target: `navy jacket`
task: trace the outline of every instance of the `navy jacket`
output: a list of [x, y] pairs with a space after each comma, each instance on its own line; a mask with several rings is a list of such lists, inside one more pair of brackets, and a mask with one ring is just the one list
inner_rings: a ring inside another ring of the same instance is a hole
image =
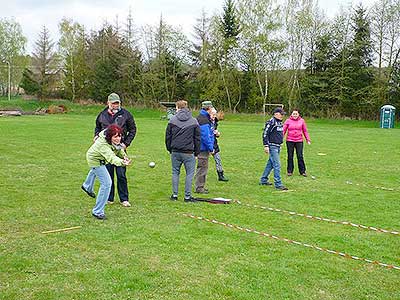
[[211, 121], [210, 116], [206, 110], [202, 109], [200, 111], [199, 117], [198, 115], [197, 120], [200, 126], [201, 134], [201, 144], [200, 151], [203, 152], [213, 152], [214, 148], [214, 129]]
[[171, 153], [172, 152], [193, 153], [196, 157], [200, 152], [200, 128], [198, 123], [196, 119], [192, 117], [191, 112], [187, 108], [183, 108], [178, 111], [175, 116], [172, 117], [169, 122], [166, 129], [165, 142], [167, 150]]
[[273, 117], [268, 121], [266, 122], [265, 127], [263, 131], [263, 145], [266, 146], [273, 145], [280, 146], [283, 142], [283, 125], [282, 121]]
[[123, 129], [123, 133], [121, 141], [123, 143], [128, 147], [133, 140], [136, 134], [136, 125], [132, 114], [127, 110], [121, 107], [120, 111], [113, 115], [108, 112], [108, 106], [102, 111], [100, 112], [96, 119], [95, 136], [99, 134], [103, 130], [107, 128], [111, 124], [115, 124], [119, 126]]

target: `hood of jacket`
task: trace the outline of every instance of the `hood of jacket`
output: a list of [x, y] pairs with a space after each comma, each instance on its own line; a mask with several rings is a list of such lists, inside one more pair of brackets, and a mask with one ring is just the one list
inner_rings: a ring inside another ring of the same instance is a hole
[[299, 121], [303, 119], [299, 116], [298, 118], [294, 118], [291, 116], [290, 115], [290, 120], [295, 121]]
[[188, 108], [183, 108], [179, 110], [176, 114], [176, 116], [179, 121], [184, 121], [182, 122], [189, 120], [192, 116], [192, 115]]

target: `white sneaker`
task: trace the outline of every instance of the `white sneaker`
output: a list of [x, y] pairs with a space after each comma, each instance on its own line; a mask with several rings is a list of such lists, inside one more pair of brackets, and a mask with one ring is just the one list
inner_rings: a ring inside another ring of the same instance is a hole
[[114, 204], [114, 201], [107, 201], [107, 204], [110, 205]]
[[124, 201], [120, 203], [122, 204], [121, 205], [125, 207], [131, 207], [131, 205], [128, 201]]

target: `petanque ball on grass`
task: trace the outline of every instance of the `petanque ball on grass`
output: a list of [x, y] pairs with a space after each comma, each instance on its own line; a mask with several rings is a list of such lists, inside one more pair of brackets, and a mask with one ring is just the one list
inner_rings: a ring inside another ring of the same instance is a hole
[[316, 178], [315, 176], [311, 176], [311, 177], [314, 181]]
[[154, 163], [156, 162], [150, 162], [149, 165], [150, 168], [154, 168], [156, 164]]

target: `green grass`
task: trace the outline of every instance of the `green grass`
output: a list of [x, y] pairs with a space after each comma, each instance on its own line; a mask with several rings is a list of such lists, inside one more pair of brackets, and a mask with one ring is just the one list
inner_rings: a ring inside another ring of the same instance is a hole
[[[117, 204], [106, 207], [107, 221], [94, 220], [90, 213], [94, 201], [81, 191], [80, 187], [88, 171], [85, 154], [91, 142], [95, 117], [101, 106], [89, 108], [69, 104], [73, 112], [64, 115], [0, 117], [0, 175], [0, 299], [274, 299], [400, 299], [400, 272], [287, 243], [183, 217], [185, 212], [274, 234], [278, 236], [400, 266], [400, 237], [339, 225], [310, 220], [238, 205], [187, 204], [182, 201], [183, 179], [180, 186], [179, 202], [168, 201], [171, 189], [170, 162], [164, 144], [165, 120], [160, 120], [158, 111], [132, 110], [138, 126], [138, 134], [129, 152], [135, 161], [128, 171], [129, 187], [133, 206], [127, 209]], [[305, 158], [309, 173], [317, 179], [283, 175], [283, 181], [291, 192], [277, 192], [271, 187], [258, 186], [258, 181], [266, 162], [261, 143], [262, 118], [258, 116], [229, 116], [220, 125], [222, 136], [220, 140], [221, 154], [229, 183], [217, 182], [214, 163], [210, 160], [208, 184], [212, 196], [233, 197], [245, 203], [262, 205], [388, 229], [400, 230], [399, 174], [399, 129], [387, 130], [376, 128], [376, 122], [364, 122], [360, 127], [357, 122], [309, 120], [308, 125], [313, 144], [305, 147]], [[78, 230], [43, 235], [42, 231], [82, 225]], [[283, 171], [286, 165], [286, 150], [284, 146], [281, 156]], [[397, 191], [377, 190], [374, 186], [393, 188]], [[152, 170], [147, 165], [150, 160], [158, 165]]]

